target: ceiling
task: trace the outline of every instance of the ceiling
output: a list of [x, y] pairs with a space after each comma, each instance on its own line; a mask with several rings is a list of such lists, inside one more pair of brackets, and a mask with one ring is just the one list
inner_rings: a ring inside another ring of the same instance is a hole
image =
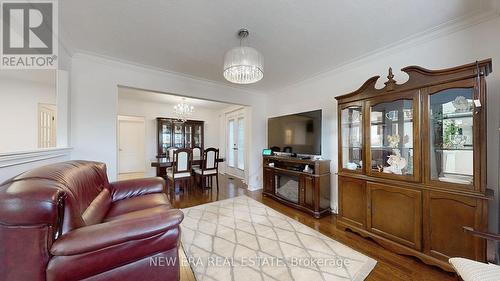
[[[182, 101], [183, 97], [178, 96], [169, 94], [154, 92], [123, 87], [119, 87], [118, 95], [120, 99], [125, 99], [141, 101], [146, 102], [159, 103], [173, 105], [180, 103]], [[201, 108], [213, 110], [222, 110], [233, 105], [225, 103], [199, 99], [189, 98], [185, 98], [186, 103], [195, 107], [195, 110]]]
[[216, 0], [212, 1], [192, 0], [85, 0], [65, 0], [59, 2], [60, 10], [61, 33], [68, 48], [75, 52], [93, 53], [155, 67], [192, 76], [229, 84], [222, 76], [224, 52], [239, 44], [236, 33], [239, 28], [246, 27], [250, 32], [248, 44], [262, 52], [265, 59], [265, 78], [256, 84], [241, 86], [248, 89], [266, 92], [275, 90], [314, 76], [375, 50], [437, 27], [469, 17], [487, 9], [492, 0], [380, 0], [376, 1], [356, 0], [333, 1], [329, 0], [281, 0], [277, 1], [261, 0], [246, 1], [238, 0]]

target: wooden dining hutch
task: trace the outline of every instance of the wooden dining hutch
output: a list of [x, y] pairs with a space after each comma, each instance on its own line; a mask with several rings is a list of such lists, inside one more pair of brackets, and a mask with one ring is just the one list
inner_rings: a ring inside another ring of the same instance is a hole
[[177, 148], [187, 148], [200, 147], [203, 152], [204, 144], [203, 142], [204, 138], [204, 121], [188, 120], [184, 122], [177, 119], [158, 117], [157, 119], [157, 153], [158, 157], [165, 157], [168, 148], [174, 147]]
[[484, 262], [486, 256], [485, 241], [464, 232], [463, 227], [467, 226], [482, 231], [487, 230], [488, 200], [491, 196], [486, 186], [486, 77], [492, 70], [492, 61], [489, 59], [445, 70], [428, 70], [414, 65], [402, 69], [410, 78], [405, 84], [397, 84], [390, 68], [386, 86], [379, 90], [375, 86], [379, 76], [371, 77], [356, 91], [336, 98], [338, 102], [339, 190], [339, 210], [337, 224], [342, 229], [348, 228], [366, 237], [370, 237], [383, 246], [398, 253], [415, 256], [426, 263], [436, 265], [446, 270], [452, 270], [448, 263], [449, 257], [464, 257]]

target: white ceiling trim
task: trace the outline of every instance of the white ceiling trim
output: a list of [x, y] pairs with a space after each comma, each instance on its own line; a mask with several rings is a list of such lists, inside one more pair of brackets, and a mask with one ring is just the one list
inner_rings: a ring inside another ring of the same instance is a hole
[[[256, 95], [264, 97], [267, 96], [265, 92], [259, 91], [252, 89], [225, 84], [220, 82], [178, 72], [153, 66], [130, 61], [114, 57], [99, 54], [83, 50], [77, 49], [73, 49], [73, 54], [72, 58], [79, 59], [87, 59], [103, 64], [112, 65], [133, 70], [136, 71], [138, 67], [143, 70], [147, 71], [153, 74], [166, 74], [181, 77], [185, 79], [189, 79], [214, 85], [218, 87], [222, 87], [236, 90], [245, 92], [249, 94]], [[183, 96], [177, 93], [172, 93], [170, 94], [181, 96]], [[126, 87], [133, 88], [133, 87], [126, 85], [120, 85]]]
[[417, 46], [441, 37], [443, 37], [471, 27], [500, 17], [500, 0], [494, 2], [494, 9], [484, 12], [479, 13], [471, 17], [467, 17], [451, 21], [441, 25], [406, 38], [358, 57], [352, 59], [346, 62], [336, 66], [329, 70], [323, 71], [295, 83], [284, 86], [275, 90], [274, 92], [282, 92], [290, 88], [324, 78], [326, 76], [334, 75], [342, 72], [362, 65], [386, 55], [393, 53], [399, 53], [412, 46]]
[[[172, 93], [153, 90], [139, 88], [122, 85], [118, 85], [119, 88], [128, 90], [132, 90], [140, 92], [146, 92], [154, 94], [167, 95], [176, 97], [181, 98], [179, 99], [185, 98], [189, 100], [196, 100], [212, 102], [216, 103], [225, 104], [229, 106], [231, 105], [240, 106], [246, 106], [246, 105], [233, 102], [225, 102], [213, 99], [203, 98], [199, 98], [181, 94]], [[264, 99], [268, 95], [263, 95]], [[170, 103], [164, 103], [167, 104], [172, 104]], [[176, 103], [173, 104], [177, 104], [177, 101]]]

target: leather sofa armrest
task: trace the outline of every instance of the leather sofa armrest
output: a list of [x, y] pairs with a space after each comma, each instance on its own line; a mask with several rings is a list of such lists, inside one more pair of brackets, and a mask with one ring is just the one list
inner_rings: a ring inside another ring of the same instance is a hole
[[41, 179], [36, 181], [14, 181], [0, 187], [0, 224], [11, 226], [23, 226], [46, 225], [52, 226], [57, 230], [59, 229], [63, 214], [64, 201], [67, 194], [63, 191], [53, 182], [48, 180]]
[[111, 192], [113, 202], [120, 200], [142, 195], [154, 193], [160, 193], [164, 192], [165, 188], [165, 182], [163, 178], [157, 177], [151, 178], [135, 179], [119, 181], [110, 183], [109, 188]]
[[108, 247], [114, 246], [128, 241], [146, 238], [177, 228], [182, 221], [184, 216], [180, 210], [176, 209], [168, 209], [165, 207], [158, 207], [146, 214], [138, 216], [134, 215], [118, 220], [82, 227], [69, 232], [63, 235], [53, 243], [50, 251], [53, 256], [64, 256], [80, 254], [94, 251]]

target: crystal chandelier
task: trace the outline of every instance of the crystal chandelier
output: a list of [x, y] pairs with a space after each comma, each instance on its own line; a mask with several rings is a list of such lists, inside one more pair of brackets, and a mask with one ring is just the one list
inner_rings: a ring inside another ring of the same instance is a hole
[[185, 102], [185, 98], [183, 98], [181, 103], [178, 104], [174, 106], [174, 112], [178, 119], [183, 122], [186, 122], [189, 116], [190, 117], [191, 116], [194, 110], [194, 108], [195, 107], [191, 106]]
[[243, 39], [247, 37], [249, 33], [247, 29], [241, 29], [237, 32], [240, 39], [240, 46], [230, 50], [225, 54], [224, 65], [224, 70], [223, 74], [226, 80], [238, 84], [249, 84], [257, 82], [263, 78], [264, 72], [263, 63], [264, 59], [261, 53], [254, 48], [243, 46], [242, 43]]

